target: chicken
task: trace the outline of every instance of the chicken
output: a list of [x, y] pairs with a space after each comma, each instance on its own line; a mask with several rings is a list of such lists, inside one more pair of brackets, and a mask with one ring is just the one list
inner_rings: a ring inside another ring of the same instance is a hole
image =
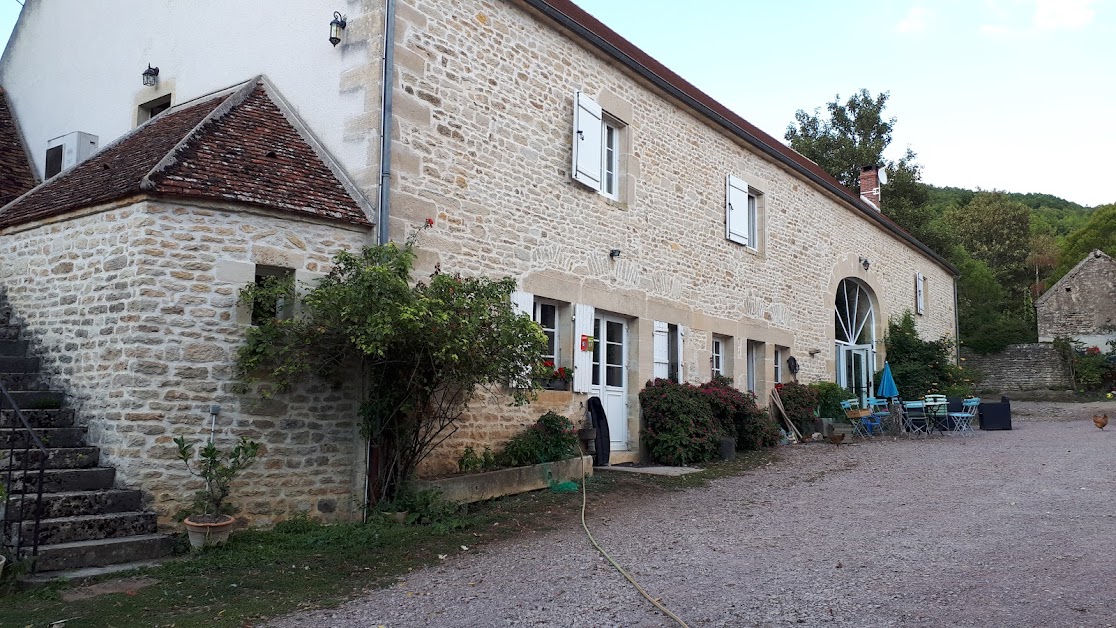
[[828, 440], [836, 446], [839, 446], [841, 442], [843, 442], [845, 438], [845, 433], [836, 433], [828, 435]]
[[1092, 419], [1094, 423], [1099, 429], [1103, 430], [1108, 423], [1108, 418], [1106, 413], [1101, 415], [1094, 415]]

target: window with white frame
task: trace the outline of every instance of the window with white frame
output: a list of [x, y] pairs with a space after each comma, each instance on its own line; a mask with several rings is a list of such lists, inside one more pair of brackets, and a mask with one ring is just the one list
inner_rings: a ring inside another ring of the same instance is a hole
[[608, 197], [614, 199], [619, 199], [621, 173], [620, 168], [621, 142], [624, 126], [617, 120], [608, 115], [597, 102], [579, 90], [575, 95], [572, 175], [574, 179]]
[[919, 272], [915, 277], [916, 307], [916, 313], [920, 315], [925, 314], [925, 298], [926, 280], [923, 274]]
[[714, 337], [711, 343], [711, 375], [715, 377], [726, 375], [724, 367], [725, 361], [725, 344], [722, 338]]
[[758, 383], [761, 379], [759, 371], [763, 366], [764, 343], [755, 341], [748, 340], [746, 347], [746, 390], [756, 394]]
[[558, 308], [557, 304], [543, 300], [535, 299], [533, 307], [533, 320], [540, 325], [547, 339], [547, 347], [545, 352], [541, 357], [544, 362], [548, 361], [559, 366], [560, 351], [558, 321]]
[[744, 180], [728, 174], [726, 185], [726, 238], [754, 250], [759, 250], [759, 220], [762, 210], [762, 194]]

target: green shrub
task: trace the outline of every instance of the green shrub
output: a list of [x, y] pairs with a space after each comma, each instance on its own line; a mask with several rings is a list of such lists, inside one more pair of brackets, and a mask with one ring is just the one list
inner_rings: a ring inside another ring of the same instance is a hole
[[716, 376], [711, 381], [701, 385], [699, 389], [704, 395], [722, 432], [735, 437], [737, 450], [749, 450], [776, 445], [779, 439], [778, 428], [767, 411], [759, 407], [754, 394], [740, 391], [732, 386], [732, 380], [726, 377]]
[[701, 390], [691, 384], [678, 384], [666, 379], [657, 379], [647, 383], [639, 395], [643, 416], [642, 442], [647, 446], [651, 461], [662, 464], [678, 466], [708, 461], [717, 453], [722, 430], [706, 397]]
[[841, 401], [857, 396], [833, 382], [815, 382], [808, 385], [817, 395], [817, 408], [819, 417], [839, 419], [845, 417], [844, 412], [840, 405]]
[[580, 449], [574, 426], [568, 418], [553, 412], [548, 412], [539, 418], [535, 424], [509, 441], [503, 450], [495, 459], [497, 465], [503, 467], [517, 467], [569, 459], [580, 454]]
[[459, 473], [471, 473], [481, 471], [490, 471], [499, 468], [496, 462], [495, 456], [490, 448], [485, 447], [482, 454], [478, 455], [473, 447], [466, 447], [458, 460]]
[[815, 432], [815, 410], [818, 404], [818, 393], [809, 386], [797, 383], [783, 384], [779, 390], [780, 398], [787, 416], [795, 426], [802, 434], [807, 436]]
[[[953, 362], [953, 342], [944, 337], [936, 341], [925, 341], [918, 335], [911, 312], [907, 310], [901, 318], [889, 320], [885, 342], [888, 358], [897, 387], [903, 399], [916, 399], [930, 393], [942, 393], [953, 386], [965, 383], [961, 371]], [[881, 373], [876, 373], [876, 381], [880, 379]]]
[[409, 486], [405, 486], [397, 495], [393, 501], [377, 503], [377, 509], [381, 512], [409, 512], [405, 522], [409, 524], [420, 524], [424, 525], [443, 524], [456, 520], [458, 514], [462, 509], [461, 505], [443, 498], [440, 491], [436, 489], [412, 490]]

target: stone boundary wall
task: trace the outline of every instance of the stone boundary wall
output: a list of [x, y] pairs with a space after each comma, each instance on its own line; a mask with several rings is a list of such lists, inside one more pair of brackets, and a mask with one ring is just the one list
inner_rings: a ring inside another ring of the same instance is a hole
[[210, 405], [222, 406], [216, 420], [216, 441], [224, 447], [243, 434], [264, 444], [260, 460], [238, 478], [230, 499], [252, 523], [267, 525], [299, 511], [331, 521], [359, 516], [365, 453], [354, 419], [359, 404], [355, 396], [317, 384], [266, 401], [233, 392], [233, 360], [250, 322], [250, 311], [236, 302], [239, 288], [254, 280], [255, 264], [293, 268], [299, 281], [310, 281], [328, 271], [333, 253], [369, 244], [369, 233], [339, 226], [236, 210], [234, 206], [199, 207], [143, 200], [130, 205], [108, 206], [79, 217], [0, 235], [0, 277], [16, 320], [22, 324], [54, 387], [64, 391], [88, 431], [90, 445], [101, 447], [102, 463], [117, 467], [117, 484], [141, 489], [164, 524], [189, 501], [201, 482], [187, 475], [171, 440], [178, 435], [197, 441], [210, 437]]
[[962, 363], [965, 368], [979, 370], [981, 375], [977, 390], [993, 390], [1003, 392], [1017, 390], [1064, 390], [1072, 388], [1069, 370], [1051, 342], [1012, 345], [999, 353], [982, 355], [963, 349], [961, 353]]

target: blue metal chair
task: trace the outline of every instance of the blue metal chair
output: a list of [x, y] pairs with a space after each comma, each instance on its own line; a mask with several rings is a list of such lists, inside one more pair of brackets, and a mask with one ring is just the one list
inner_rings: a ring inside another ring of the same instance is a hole
[[902, 412], [903, 428], [910, 436], [921, 434], [929, 435], [932, 428], [932, 422], [931, 418], [927, 416], [923, 401], [902, 401]]
[[[870, 415], [868, 416], [861, 416], [865, 413], [860, 408], [860, 404], [858, 399], [841, 400], [840, 404], [852, 428], [852, 435], [866, 437], [870, 436], [870, 423], [865, 419], [871, 419]], [[878, 420], [875, 424], [878, 430]]]
[[978, 416], [980, 403], [980, 399], [975, 397], [963, 400], [962, 405], [963, 410], [960, 412], [949, 412], [948, 416], [953, 424], [953, 428], [952, 432], [963, 435], [973, 433], [971, 422]]

